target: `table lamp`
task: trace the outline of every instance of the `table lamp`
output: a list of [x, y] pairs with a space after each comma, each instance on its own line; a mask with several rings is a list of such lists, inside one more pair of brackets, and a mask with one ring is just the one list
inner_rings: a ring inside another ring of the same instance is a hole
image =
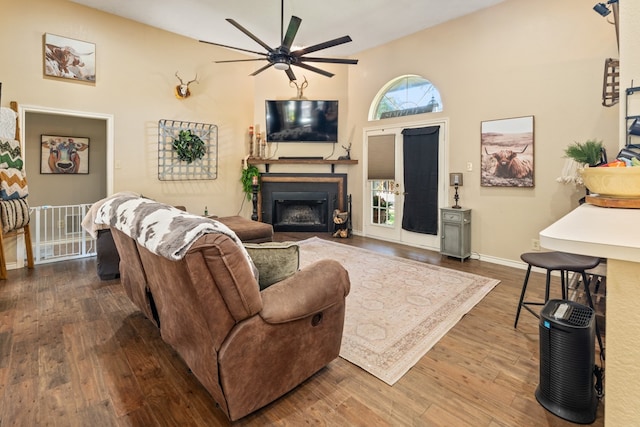
[[460, 209], [461, 207], [458, 203], [459, 199], [458, 188], [462, 186], [463, 186], [463, 174], [461, 173], [450, 173], [450, 186], [453, 186], [455, 189], [455, 193], [454, 197], [455, 205], [451, 207], [455, 209]]

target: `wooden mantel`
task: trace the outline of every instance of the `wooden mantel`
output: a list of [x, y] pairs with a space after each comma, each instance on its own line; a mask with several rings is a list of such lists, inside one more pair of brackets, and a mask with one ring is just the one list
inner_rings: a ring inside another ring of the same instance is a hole
[[275, 164], [293, 164], [326, 165], [331, 165], [331, 173], [335, 173], [335, 165], [353, 165], [358, 164], [358, 160], [348, 159], [350, 160], [330, 159], [321, 159], [299, 158], [275, 159], [267, 159], [249, 158], [246, 162], [250, 165], [265, 165], [265, 170], [268, 174], [270, 165]]

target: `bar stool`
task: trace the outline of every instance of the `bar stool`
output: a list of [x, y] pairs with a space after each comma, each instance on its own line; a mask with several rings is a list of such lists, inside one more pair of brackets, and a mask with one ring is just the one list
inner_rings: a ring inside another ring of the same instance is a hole
[[[586, 271], [595, 268], [600, 262], [600, 258], [596, 257], [573, 254], [555, 251], [548, 252], [531, 252], [521, 254], [521, 258], [528, 266], [524, 280], [521, 295], [519, 301], [514, 324], [514, 328], [517, 328], [518, 320], [523, 307], [538, 318], [540, 316], [528, 306], [532, 305], [543, 306], [549, 299], [551, 275], [551, 271], [559, 271], [561, 277], [562, 295], [562, 299], [566, 299], [567, 295], [567, 273], [572, 272], [580, 274], [585, 288], [585, 293], [589, 306], [594, 309], [589, 287], [589, 279]], [[532, 267], [538, 267], [546, 270], [546, 275], [545, 296], [544, 301], [524, 301], [526, 290]], [[596, 333], [602, 356], [604, 354], [601, 337], [597, 322], [596, 323]]]

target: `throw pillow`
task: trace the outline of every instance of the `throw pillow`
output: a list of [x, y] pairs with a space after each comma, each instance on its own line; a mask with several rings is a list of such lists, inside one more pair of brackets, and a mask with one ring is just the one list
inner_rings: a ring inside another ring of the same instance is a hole
[[244, 245], [259, 272], [259, 279], [260, 291], [273, 284], [283, 280], [297, 272], [299, 268], [299, 246], [294, 242], [268, 242], [259, 244], [245, 243]]

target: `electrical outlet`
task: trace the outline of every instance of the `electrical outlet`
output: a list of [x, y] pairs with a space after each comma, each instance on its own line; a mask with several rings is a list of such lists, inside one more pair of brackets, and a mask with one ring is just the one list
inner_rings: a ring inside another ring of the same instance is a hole
[[467, 163], [466, 167], [468, 172], [470, 172], [474, 169], [473, 168], [472, 162], [467, 162]]
[[541, 250], [540, 246], [540, 242], [539, 239], [532, 239], [531, 244], [533, 250], [535, 251], [539, 251]]

